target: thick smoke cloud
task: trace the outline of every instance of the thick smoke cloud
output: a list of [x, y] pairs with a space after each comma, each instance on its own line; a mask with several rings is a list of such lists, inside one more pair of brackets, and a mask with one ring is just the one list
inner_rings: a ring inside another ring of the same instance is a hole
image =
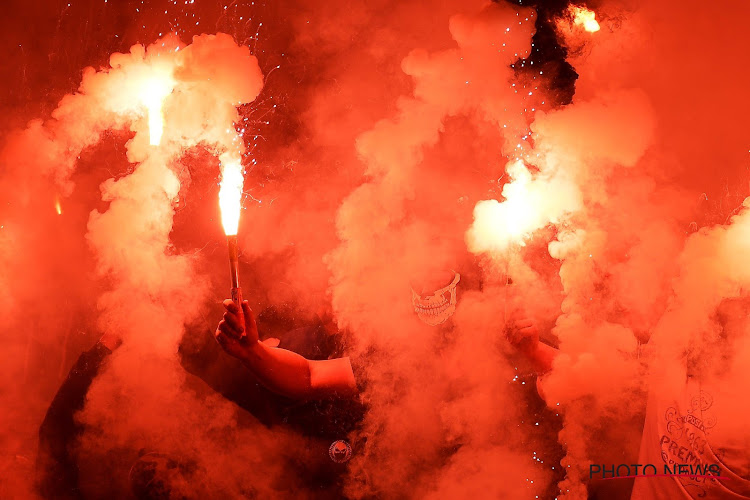
[[[742, 390], [748, 367], [746, 246], [748, 238], [746, 100], [742, 99], [750, 77], [739, 64], [747, 6], [737, 0], [707, 15], [705, 3], [591, 1], [602, 29], [591, 34], [569, 20], [565, 4], [524, 6], [509, 3], [381, 1], [265, 6], [267, 38], [251, 56], [244, 22], [228, 35], [200, 35], [187, 46], [172, 34], [112, 56], [106, 69], [85, 69], [79, 88], [23, 127], [7, 132], [0, 154], [0, 189], [5, 201], [0, 217], [0, 311], [7, 320], [0, 341], [3, 353], [0, 425], [15, 432], [1, 432], [3, 493], [30, 497], [36, 432], [49, 399], [75, 357], [102, 332], [115, 332], [124, 340], [94, 384], [79, 420], [89, 426], [80, 443], [82, 488], [93, 498], [111, 486], [95, 480], [104, 477], [127, 490], [127, 478], [107, 476], [146, 449], [181, 458], [191, 465], [178, 493], [313, 497], [290, 473], [289, 462], [306, 460], [307, 440], [284, 426], [267, 428], [183, 370], [176, 355], [188, 324], [219, 321], [210, 305], [225, 295], [223, 242], [214, 205], [221, 153], [241, 154], [248, 169], [240, 240], [253, 307], [287, 307], [299, 323], [330, 303], [338, 325], [351, 333], [347, 353], [362, 370], [367, 415], [351, 441], [358, 444], [342, 482], [350, 498], [545, 497], [560, 489], [566, 498], [587, 498], [587, 488], [606, 498], [628, 498], [628, 483], [588, 484], [590, 463], [636, 463], [648, 392], [674, 390], [684, 362], [727, 389], [716, 398], [725, 433], [747, 445]], [[461, 272], [459, 303], [450, 327], [431, 328], [418, 321], [410, 301], [412, 278], [447, 271]], [[559, 346], [560, 355], [538, 385], [548, 410], [535, 409], [531, 371], [504, 338], [503, 330], [518, 311], [541, 327], [543, 341]], [[150, 145], [150, 102], [163, 95], [164, 132], [159, 147]]]
[[[465, 226], [471, 203], [456, 204], [461, 195], [474, 200], [479, 193], [465, 189], [469, 176], [480, 185], [491, 173], [468, 174], [463, 165], [444, 160], [441, 154], [441, 134], [452, 135], [448, 124], [452, 118], [463, 126], [474, 128], [482, 139], [499, 141], [508, 152], [516, 147], [515, 140], [525, 128], [524, 99], [517, 99], [511, 63], [529, 54], [534, 12], [497, 4], [473, 14], [452, 16], [448, 27], [457, 47], [439, 51], [414, 50], [403, 59], [402, 68], [414, 80], [414, 92], [399, 99], [394, 117], [380, 121], [356, 139], [357, 150], [372, 179], [355, 189], [343, 202], [336, 218], [342, 245], [330, 255], [333, 306], [339, 322], [357, 332], [358, 350], [366, 360], [369, 386], [365, 396], [374, 410], [367, 415], [363, 432], [369, 436], [365, 453], [353, 463], [354, 473], [347, 493], [354, 497], [378, 493], [396, 497], [406, 491], [443, 497], [463, 487], [461, 481], [479, 487], [478, 479], [506, 462], [525, 463], [520, 442], [504, 429], [521, 417], [509, 386], [514, 371], [495, 346], [504, 322], [489, 299], [466, 297], [459, 306], [455, 331], [447, 339], [416, 321], [407, 295], [411, 275], [466, 266], [461, 227]], [[541, 491], [543, 470], [519, 466], [538, 480], [531, 485], [522, 474], [513, 481], [491, 487], [497, 495]], [[427, 413], [426, 408], [440, 408], [437, 413]], [[476, 463], [478, 451], [485, 459]]]
[[[236, 106], [256, 98], [264, 82], [256, 60], [247, 47], [240, 47], [226, 34], [199, 36], [187, 47], [174, 37], [165, 38], [148, 47], [134, 45], [128, 54], [113, 54], [108, 70], [85, 69], [79, 92], [65, 97], [47, 122], [33, 121], [27, 129], [10, 137], [1, 155], [7, 166], [5, 190], [16, 180], [44, 188], [46, 178], [57, 184], [61, 197], [75, 196], [71, 179], [82, 151], [94, 145], [108, 129], [129, 129], [132, 136], [125, 146], [130, 166], [127, 172], [101, 183], [102, 208], [90, 212], [85, 237], [94, 256], [94, 271], [103, 288], [95, 303], [89, 304], [88, 318], [96, 319], [98, 330], [120, 338], [123, 344], [89, 392], [85, 409], [79, 418], [88, 427], [81, 443], [82, 492], [98, 497], [118, 484], [125, 497], [128, 490], [127, 475], [111, 478], [106, 467], [113, 471], [135, 461], [139, 450], [150, 449], [191, 462], [194, 468], [184, 487], [190, 486], [193, 495], [210, 491], [233, 495], [245, 492], [272, 493], [280, 467], [262, 459], [267, 450], [284, 444], [284, 435], [265, 435], [259, 423], [251, 430], [237, 428], [236, 407], [216, 395], [203, 395], [179, 364], [177, 349], [186, 325], [201, 317], [210, 283], [197, 269], [194, 253], [178, 253], [169, 239], [181, 186], [189, 181], [189, 173], [175, 165], [186, 149], [200, 145], [219, 153], [240, 154], [245, 148], [238, 138], [234, 123], [240, 121]], [[11, 227], [27, 222], [30, 231], [49, 229], [28, 219], [27, 210], [34, 210], [30, 192], [15, 196], [16, 212], [9, 222]], [[164, 134], [159, 145], [149, 144], [153, 113], [164, 114]], [[61, 339], [70, 324], [59, 324], [51, 313], [42, 331], [52, 339]], [[230, 457], [222, 451], [227, 441], [247, 442], [252, 438], [254, 445]], [[165, 101], [161, 110], [151, 107], [154, 91]], [[239, 473], [240, 464], [254, 464], [255, 474]], [[23, 252], [22, 246], [9, 246], [8, 252]], [[9, 310], [9, 315], [23, 315], [21, 308]], [[85, 478], [107, 478], [98, 483]], [[207, 437], [218, 432], [220, 440]]]

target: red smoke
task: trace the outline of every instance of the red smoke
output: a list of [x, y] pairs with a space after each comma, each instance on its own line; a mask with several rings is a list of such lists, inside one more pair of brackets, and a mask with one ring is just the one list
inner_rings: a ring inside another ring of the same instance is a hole
[[[92, 386], [79, 420], [88, 426], [79, 446], [84, 493], [94, 499], [114, 481], [127, 491], [127, 478], [108, 475], [143, 447], [194, 462], [196, 473], [177, 492], [195, 496], [313, 497], [287, 466], [308, 459], [310, 440], [285, 425], [267, 427], [180, 367], [178, 349], [193, 324], [216, 326], [215, 305], [228, 294], [224, 242], [218, 212], [219, 156], [240, 156], [247, 171], [239, 237], [243, 255], [243, 287], [254, 309], [285, 308], [298, 324], [326, 307], [352, 336], [347, 354], [364, 368], [368, 409], [357, 437], [366, 436], [342, 475], [343, 491], [350, 498], [544, 498], [559, 487], [564, 497], [628, 498], [630, 484], [615, 481], [605, 487], [588, 481], [589, 463], [636, 463], [648, 392], [671, 390], [675, 368], [686, 360], [726, 388], [719, 411], [723, 433], [747, 449], [744, 388], [750, 354], [746, 316], [748, 224], [747, 129], [749, 72], [743, 62], [748, 5], [735, 0], [717, 9], [700, 2], [589, 1], [600, 30], [562, 9], [552, 23], [578, 76], [572, 103], [560, 102], [557, 76], [519, 61], [532, 58], [537, 10], [507, 2], [298, 2], [252, 9], [179, 6], [179, 13], [147, 8], [118, 32], [118, 45], [97, 44], [100, 33], [86, 34], [79, 47], [67, 16], [99, 15], [116, 32], [108, 13], [59, 13], [60, 33], [38, 33], [40, 48], [14, 52], [0, 161], [0, 317], [7, 318], [0, 337], [0, 429], [0, 496], [31, 497], [37, 428], [53, 394], [75, 358], [105, 331], [116, 331], [124, 343]], [[461, 273], [459, 302], [450, 329], [429, 327], [418, 320], [411, 304], [410, 278], [448, 269]], [[547, 410], [535, 406], [532, 370], [504, 338], [505, 325], [519, 308], [543, 330], [542, 339], [559, 345], [560, 355], [539, 384]], [[154, 98], [161, 106], [164, 132], [156, 145], [151, 134]], [[67, 67], [50, 48], [56, 39], [71, 63]], [[9, 37], [24, 39], [17, 27], [5, 26]]]

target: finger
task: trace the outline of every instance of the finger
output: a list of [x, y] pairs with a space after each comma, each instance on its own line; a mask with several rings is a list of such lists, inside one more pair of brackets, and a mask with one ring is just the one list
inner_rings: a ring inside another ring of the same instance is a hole
[[227, 335], [231, 335], [232, 330], [226, 322], [222, 320], [219, 324], [217, 328], [217, 334], [219, 333], [223, 333]]
[[527, 327], [523, 328], [520, 328], [519, 331], [523, 336], [530, 336], [534, 335], [538, 333], [538, 331], [536, 327], [532, 325], [532, 326]]
[[222, 321], [219, 324], [218, 331], [222, 333], [231, 338], [238, 339], [241, 337], [241, 333], [230, 327], [226, 322]]
[[515, 321], [515, 327], [521, 329], [531, 327], [533, 326], [533, 322], [530, 320], [523, 318]]
[[247, 335], [257, 340], [258, 334], [256, 320], [247, 300], [242, 303], [243, 312], [245, 317], [245, 326]]
[[223, 320], [232, 328], [241, 333], [244, 328], [239, 319], [235, 314], [229, 312], [225, 312], [223, 316]]
[[514, 343], [514, 344], [519, 345], [524, 345], [529, 344], [533, 345], [535, 341], [535, 336], [531, 335], [527, 336], [519, 335], [519, 336]]
[[278, 347], [280, 344], [280, 339], [276, 338], [270, 338], [263, 340], [262, 343], [270, 347]]
[[225, 299], [223, 302], [224, 307], [230, 312], [234, 314], [238, 314], [239, 313], [239, 309], [235, 303], [230, 299]]
[[229, 337], [219, 328], [218, 327], [214, 335], [214, 336], [217, 342], [221, 345], [225, 345], [228, 341]]
[[237, 348], [238, 341], [230, 336], [227, 335], [220, 331], [216, 334], [216, 339], [219, 344], [223, 349], [232, 354]]
[[505, 336], [511, 343], [515, 343], [517, 341], [518, 331], [517, 329], [512, 327], [509, 324], [504, 330]]
[[519, 342], [520, 338], [517, 331], [513, 330], [507, 333], [507, 337], [508, 341], [512, 344], [516, 344]]

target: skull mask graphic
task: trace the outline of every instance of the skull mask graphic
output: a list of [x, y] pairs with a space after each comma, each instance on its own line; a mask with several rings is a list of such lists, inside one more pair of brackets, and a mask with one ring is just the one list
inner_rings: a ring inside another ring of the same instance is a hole
[[461, 276], [454, 271], [450, 271], [453, 278], [449, 284], [431, 293], [417, 292], [413, 284], [411, 288], [412, 294], [412, 302], [416, 313], [420, 320], [431, 326], [435, 326], [443, 323], [455, 313], [457, 299], [456, 294], [456, 288]]

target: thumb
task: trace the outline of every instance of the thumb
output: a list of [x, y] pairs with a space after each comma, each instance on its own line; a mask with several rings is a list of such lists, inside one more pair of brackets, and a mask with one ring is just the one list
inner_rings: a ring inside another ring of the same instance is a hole
[[247, 300], [242, 301], [242, 308], [245, 320], [245, 326], [247, 334], [253, 337], [253, 338], [257, 337], [257, 327], [255, 318]]

